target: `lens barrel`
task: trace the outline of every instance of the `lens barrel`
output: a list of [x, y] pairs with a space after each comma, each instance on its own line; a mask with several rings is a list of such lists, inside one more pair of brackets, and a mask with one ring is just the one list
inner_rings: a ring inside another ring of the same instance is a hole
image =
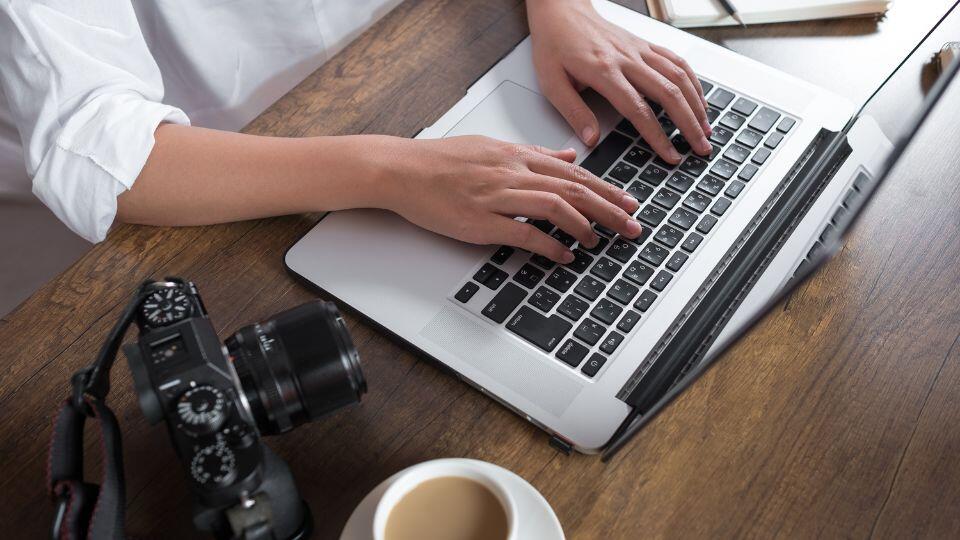
[[260, 432], [266, 435], [285, 433], [305, 422], [311, 421], [344, 406], [358, 402], [367, 388], [360, 366], [358, 355], [341, 316], [334, 303], [319, 301], [310, 302], [281, 313], [266, 321], [241, 328], [225, 342], [244, 395]]

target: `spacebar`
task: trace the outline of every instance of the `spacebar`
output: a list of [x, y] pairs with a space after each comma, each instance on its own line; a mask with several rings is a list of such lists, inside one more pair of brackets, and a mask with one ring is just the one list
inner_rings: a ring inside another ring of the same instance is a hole
[[506, 325], [508, 329], [547, 352], [551, 352], [565, 335], [570, 331], [573, 325], [556, 315], [547, 318], [527, 306], [523, 306]]

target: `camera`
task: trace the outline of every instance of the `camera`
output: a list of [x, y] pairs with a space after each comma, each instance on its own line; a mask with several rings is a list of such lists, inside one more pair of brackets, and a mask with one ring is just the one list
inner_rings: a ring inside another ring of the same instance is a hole
[[366, 388], [357, 353], [340, 314], [334, 304], [316, 300], [281, 313], [265, 321], [243, 327], [221, 344], [194, 283], [168, 277], [165, 281], [148, 281], [140, 287], [134, 320], [139, 330], [139, 340], [124, 347], [141, 409], [151, 425], [165, 421], [174, 449], [184, 468], [194, 499], [194, 524], [200, 530], [212, 532], [217, 538], [305, 538], [312, 532], [312, 518], [308, 507], [301, 499], [287, 465], [262, 442], [261, 436], [286, 433], [302, 424], [359, 401]]

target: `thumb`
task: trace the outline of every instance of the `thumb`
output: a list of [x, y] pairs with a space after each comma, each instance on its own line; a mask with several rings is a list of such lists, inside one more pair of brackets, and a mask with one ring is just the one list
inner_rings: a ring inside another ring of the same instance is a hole
[[591, 147], [598, 142], [599, 134], [599, 126], [596, 117], [580, 96], [566, 72], [560, 69], [548, 72], [540, 77], [541, 88], [544, 94], [570, 125], [583, 143]]

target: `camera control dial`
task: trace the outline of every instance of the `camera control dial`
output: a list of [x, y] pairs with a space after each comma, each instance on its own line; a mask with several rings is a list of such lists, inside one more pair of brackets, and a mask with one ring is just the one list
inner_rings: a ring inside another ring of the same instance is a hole
[[211, 433], [219, 429], [225, 420], [226, 399], [222, 391], [212, 386], [202, 385], [188, 390], [181, 395], [177, 403], [176, 409], [181, 422], [180, 429], [192, 435], [201, 435]]
[[156, 327], [165, 326], [182, 320], [191, 314], [190, 301], [185, 292], [177, 288], [168, 288], [156, 291], [148, 295], [141, 305], [141, 314], [144, 320], [151, 326]]
[[233, 451], [222, 441], [202, 448], [195, 453], [191, 461], [190, 470], [191, 476], [194, 481], [203, 486], [222, 485], [229, 485], [235, 478], [237, 473], [236, 466], [236, 457]]

